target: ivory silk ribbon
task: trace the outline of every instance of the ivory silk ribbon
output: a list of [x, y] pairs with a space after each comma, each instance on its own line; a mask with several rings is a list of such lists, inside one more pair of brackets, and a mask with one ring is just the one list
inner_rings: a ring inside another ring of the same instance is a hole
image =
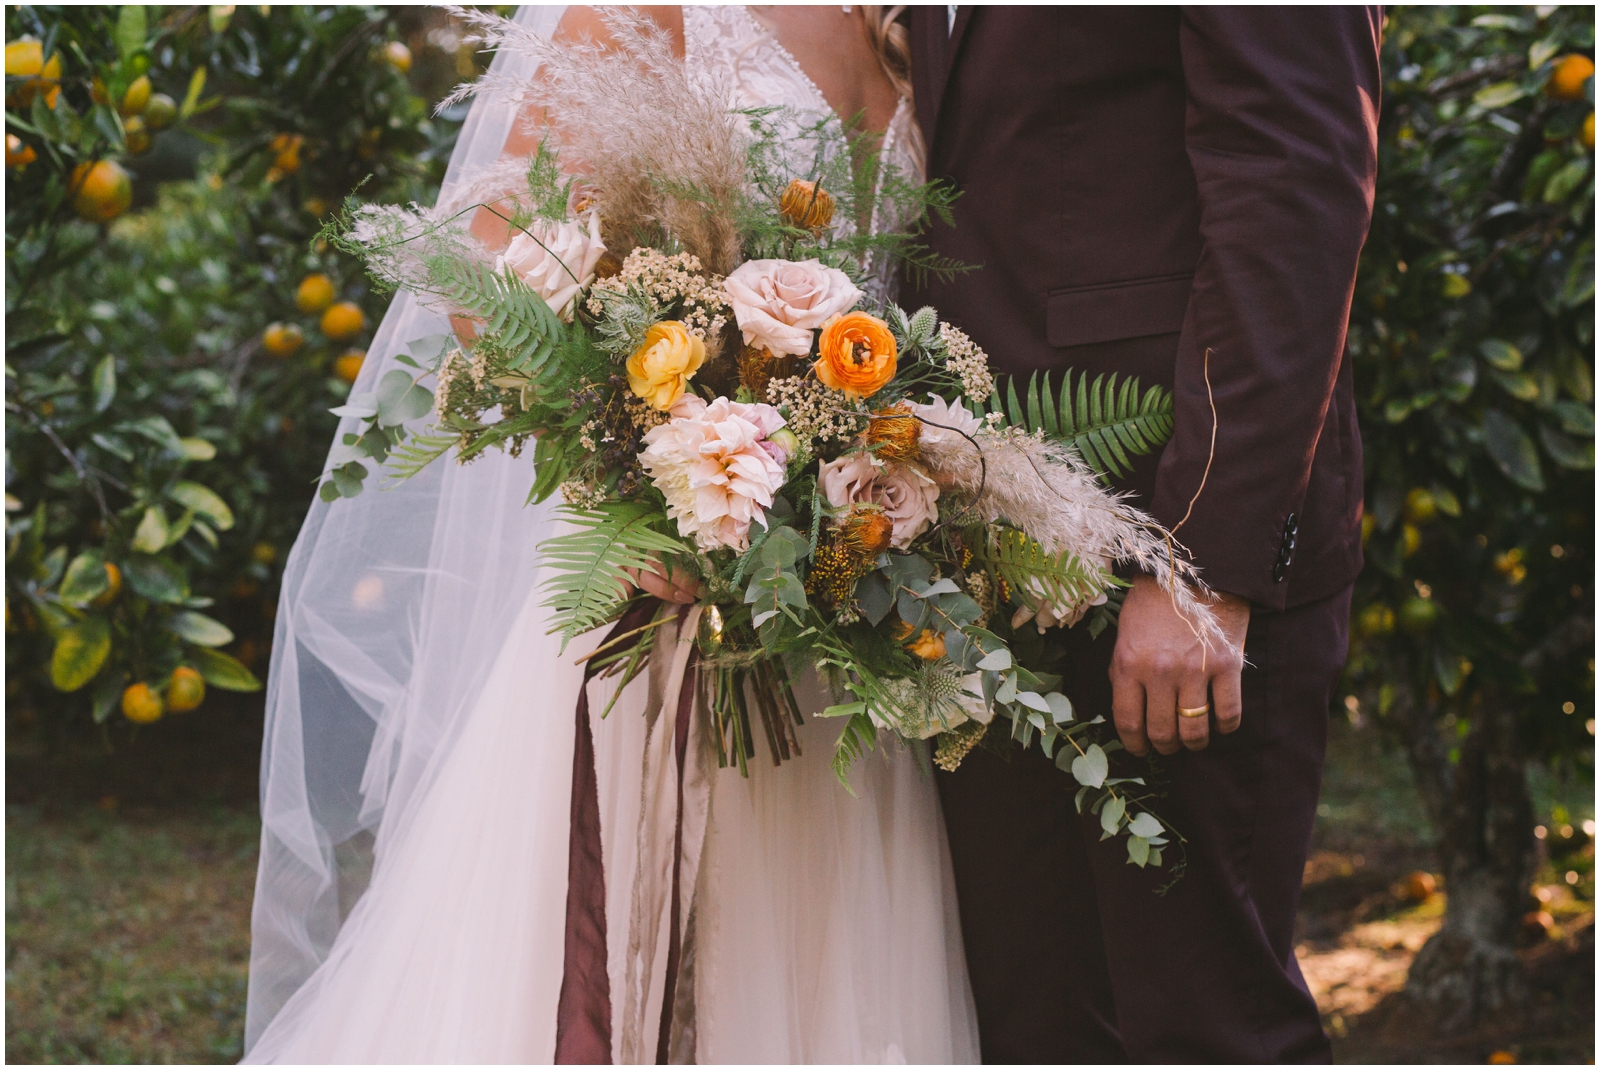
[[[587, 696], [588, 670], [578, 702], [574, 762], [564, 974], [559, 1002], [556, 1063], [628, 1063], [693, 1061], [693, 896], [709, 813], [710, 766], [703, 736], [704, 718], [696, 715], [698, 689], [695, 644], [702, 607], [692, 606], [656, 629], [649, 672], [636, 865], [624, 962], [620, 1038], [613, 1044], [597, 781]], [[651, 614], [629, 612], [608, 634], [604, 643], [648, 622]]]

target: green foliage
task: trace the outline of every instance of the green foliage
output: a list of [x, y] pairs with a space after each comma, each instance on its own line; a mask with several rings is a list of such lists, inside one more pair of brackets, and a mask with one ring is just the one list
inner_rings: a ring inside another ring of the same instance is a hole
[[1018, 528], [1000, 528], [975, 546], [977, 560], [1003, 579], [1021, 600], [1031, 607], [1041, 605], [1069, 605], [1086, 603], [1111, 585], [1120, 582], [1092, 563], [1084, 561], [1067, 552], [1051, 552]]
[[1123, 378], [1119, 388], [1117, 375], [1097, 375], [1091, 384], [1086, 374], [1078, 374], [1075, 392], [1071, 368], [1062, 373], [1059, 395], [1052, 389], [1049, 372], [1029, 377], [1025, 405], [1017, 393], [1015, 377], [1008, 378], [1004, 404], [998, 392], [989, 399], [989, 411], [1003, 413], [1012, 425], [1043, 432], [1047, 437], [1067, 442], [1102, 477], [1119, 478], [1128, 472], [1132, 457], [1148, 454], [1166, 442], [1174, 426], [1172, 394], [1156, 385], [1141, 393], [1138, 378]]
[[1592, 153], [1581, 140], [1583, 121], [1593, 113], [1593, 79], [1579, 100], [1558, 100], [1545, 90], [1551, 71], [1564, 54], [1593, 54], [1593, 12], [1559, 7], [1485, 15], [1480, 8], [1395, 8], [1385, 40], [1377, 208], [1358, 279], [1349, 337], [1366, 453], [1366, 568], [1358, 587], [1349, 685], [1376, 712], [1408, 711], [1437, 722], [1442, 754], [1493, 704], [1516, 704], [1526, 741], [1540, 756], [1592, 761], [1594, 235]]
[[544, 564], [553, 571], [545, 586], [550, 596], [545, 604], [554, 610], [551, 632], [561, 632], [563, 643], [614, 618], [626, 603], [631, 582], [624, 569], [650, 568], [652, 556], [666, 561], [683, 553], [680, 540], [659, 530], [669, 522], [658, 506], [643, 501], [607, 502], [592, 511], [564, 505], [559, 511], [562, 518], [579, 530], [544, 541], [539, 548]]
[[[357, 186], [380, 201], [424, 198], [441, 175], [454, 124], [433, 119], [401, 73], [380, 57], [381, 45], [417, 26], [416, 15], [362, 7], [196, 8], [7, 8], [7, 40], [33, 35], [62, 60], [60, 90], [52, 108], [42, 92], [26, 102], [8, 78], [7, 126], [38, 158], [6, 175], [7, 673], [11, 711], [49, 731], [75, 713], [103, 721], [115, 711], [122, 685], [143, 681], [159, 691], [177, 664], [191, 664], [216, 688], [252, 690], [265, 663], [280, 564], [299, 527], [336, 420], [326, 412], [350, 389], [332, 370], [341, 349], [362, 340], [323, 337], [318, 313], [296, 308], [295, 286], [309, 272], [329, 275], [338, 299], [355, 301], [375, 324], [385, 303], [366, 289], [357, 269], [313, 242], [321, 217]], [[132, 175], [133, 209], [106, 224], [77, 217], [71, 175], [79, 163], [114, 160]], [[115, 105], [141, 74], [175, 102], [176, 124], [158, 131], [154, 112], [147, 152]], [[299, 325], [307, 344], [287, 358], [265, 352], [262, 331], [273, 320]], [[120, 590], [113, 595], [106, 563], [120, 570]]]

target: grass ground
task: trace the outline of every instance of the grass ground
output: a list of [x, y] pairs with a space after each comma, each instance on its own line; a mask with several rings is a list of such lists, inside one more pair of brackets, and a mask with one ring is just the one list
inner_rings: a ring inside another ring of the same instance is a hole
[[[232, 1062], [240, 1053], [257, 826], [254, 810], [259, 714], [247, 706], [221, 706], [187, 722], [159, 725], [114, 750], [80, 744], [53, 758], [15, 738], [8, 743], [6, 833], [6, 1058], [8, 1062]], [[1497, 1022], [1467, 1036], [1437, 1037], [1422, 1028], [1401, 991], [1411, 957], [1440, 923], [1443, 894], [1417, 901], [1403, 893], [1408, 874], [1435, 869], [1423, 817], [1402, 758], [1383, 749], [1374, 734], [1337, 723], [1329, 766], [1302, 905], [1298, 953], [1341, 1062], [1482, 1062], [1498, 1051], [1522, 1061], [1594, 1061], [1593, 845], [1580, 826], [1593, 817], [1593, 786], [1535, 778], [1540, 813], [1557, 813], [1546, 842], [1558, 857], [1543, 868], [1536, 889], [1554, 927], [1524, 950], [1536, 990], [1533, 1011], [1521, 1020]], [[1577, 827], [1569, 842], [1558, 834], [1567, 821]]]

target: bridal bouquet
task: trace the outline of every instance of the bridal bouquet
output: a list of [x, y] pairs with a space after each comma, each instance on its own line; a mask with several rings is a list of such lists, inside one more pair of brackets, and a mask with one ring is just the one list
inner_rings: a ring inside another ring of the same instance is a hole
[[[815, 667], [839, 699], [814, 715], [841, 721], [832, 764], [841, 779], [883, 732], [933, 742], [934, 763], [951, 770], [977, 745], [1036, 744], [1081, 785], [1077, 804], [1097, 811], [1107, 836], [1125, 834], [1132, 863], [1160, 864], [1165, 828], [1146, 808], [1143, 780], [1111, 777], [1107, 755], [1119, 747], [1103, 718], [1081, 719], [1051, 665], [1050, 628], [1110, 624], [1123, 586], [1110, 570], [1120, 562], [1157, 575], [1206, 640], [1217, 627], [1170, 536], [1100, 482], [1171, 432], [1171, 399], [1132, 380], [1043, 379], [998, 391], [985, 352], [929, 306], [909, 313], [887, 298], [891, 270], [952, 272], [916, 242], [921, 218], [948, 210], [949, 193], [901, 174], [835, 120], [813, 123], [784, 113], [730, 111], [726, 92], [689, 74], [648, 24], [619, 12], [610, 18], [621, 48], [547, 47], [540, 79], [470, 88], [559, 118], [534, 155], [467, 177], [435, 209], [356, 207], [329, 234], [389, 286], [404, 287], [473, 324], [469, 331], [413, 341], [401, 364], [335, 412], [362, 421], [334, 452], [320, 494], [329, 501], [361, 492], [371, 464], [405, 478], [447, 453], [466, 463], [492, 447], [532, 456], [532, 501], [559, 494], [570, 530], [542, 546], [555, 624], [567, 639], [631, 615], [591, 657], [629, 681], [651, 655], [651, 632], [678, 612], [635, 593], [626, 570], [657, 568], [699, 582], [697, 697], [720, 763], [746, 769], [761, 736], [774, 763], [799, 755], [803, 714], [788, 685], [796, 672]], [[499, 214], [512, 237], [495, 256], [465, 226], [472, 211]], [[432, 413], [432, 426], [416, 435], [405, 424]]]

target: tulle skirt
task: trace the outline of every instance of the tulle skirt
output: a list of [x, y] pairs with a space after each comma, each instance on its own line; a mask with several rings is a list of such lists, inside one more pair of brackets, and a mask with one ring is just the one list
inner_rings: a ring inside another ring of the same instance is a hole
[[[827, 766], [836, 725], [813, 717], [800, 732], [805, 755], [776, 769], [758, 755], [747, 780], [733, 770], [716, 770], [694, 908], [692, 1049], [697, 1063], [976, 1063], [978, 1046], [945, 834], [935, 786], [912, 753], [896, 744], [883, 745], [852, 772], [853, 798]], [[430, 783], [378, 849], [369, 887], [354, 905], [326, 960], [269, 1025], [245, 1061], [307, 1063], [526, 1063], [552, 1060], [563, 954], [573, 719], [583, 645], [561, 654], [531, 600], [453, 744], [436, 756]], [[639, 812], [646, 690], [641, 679], [600, 719], [609, 695], [604, 680], [591, 684], [610, 934], [627, 933]], [[609, 949], [612, 992], [622, 991], [623, 941], [614, 934]], [[802, 682], [801, 708], [819, 709], [831, 700]]]

